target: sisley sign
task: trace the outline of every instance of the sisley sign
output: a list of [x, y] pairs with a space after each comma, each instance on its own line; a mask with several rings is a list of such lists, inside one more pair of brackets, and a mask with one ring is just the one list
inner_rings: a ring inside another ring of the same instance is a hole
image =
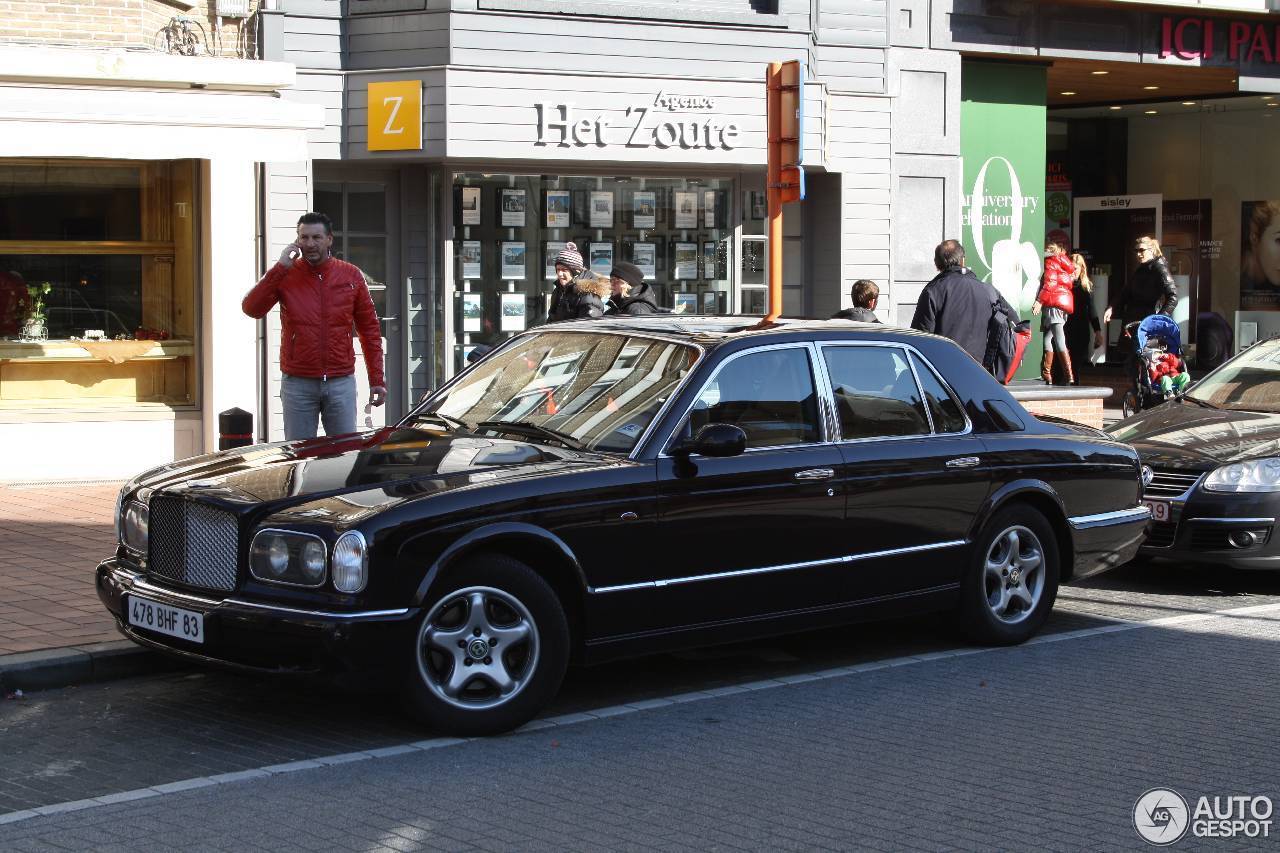
[[[715, 108], [712, 98], [660, 94], [652, 106], [634, 104], [626, 107], [620, 118], [616, 115], [578, 113], [572, 103], [543, 102], [536, 105], [538, 134], [536, 145], [570, 148], [621, 146], [632, 148], [731, 150], [738, 146], [739, 126], [706, 113]], [[679, 110], [698, 110], [694, 115], [672, 115]]]

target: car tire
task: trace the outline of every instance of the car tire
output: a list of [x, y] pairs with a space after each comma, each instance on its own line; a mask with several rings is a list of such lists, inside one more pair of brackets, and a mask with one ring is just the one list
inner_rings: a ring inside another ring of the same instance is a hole
[[500, 554], [485, 554], [472, 557], [450, 570], [441, 583], [436, 583], [413, 633], [410, 659], [406, 676], [406, 696], [411, 711], [429, 727], [464, 737], [508, 732], [530, 720], [556, 696], [564, 677], [569, 657], [570, 634], [564, 608], [550, 585], [527, 564]]
[[1038, 632], [1048, 617], [1056, 597], [1060, 574], [1060, 557], [1057, 539], [1051, 526], [1042, 514], [1027, 505], [1017, 504], [1000, 509], [986, 524], [977, 540], [972, 562], [962, 582], [959, 613], [962, 629], [973, 642], [983, 645], [1013, 645], [1026, 641]]

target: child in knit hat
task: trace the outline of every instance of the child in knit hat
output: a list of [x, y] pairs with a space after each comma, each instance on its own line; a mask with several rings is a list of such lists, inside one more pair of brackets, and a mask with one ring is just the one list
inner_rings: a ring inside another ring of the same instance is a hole
[[570, 304], [573, 300], [571, 283], [576, 276], [583, 272], [585, 267], [582, 256], [573, 242], [567, 242], [564, 247], [556, 256], [554, 265], [556, 277], [547, 318], [547, 323], [573, 318], [576, 314], [574, 306]]

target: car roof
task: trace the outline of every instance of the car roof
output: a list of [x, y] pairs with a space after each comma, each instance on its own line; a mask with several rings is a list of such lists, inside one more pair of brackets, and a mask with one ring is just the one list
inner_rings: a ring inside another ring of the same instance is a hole
[[874, 341], [883, 340], [900, 342], [910, 338], [937, 338], [932, 335], [907, 328], [841, 319], [822, 320], [799, 318], [779, 318], [763, 329], [758, 318], [740, 316], [651, 314], [647, 315], [620, 315], [595, 319], [575, 320], [537, 328], [545, 332], [552, 328], [579, 331], [649, 334], [659, 334], [709, 347], [750, 338], [754, 340], [777, 338], [781, 340], [815, 336]]

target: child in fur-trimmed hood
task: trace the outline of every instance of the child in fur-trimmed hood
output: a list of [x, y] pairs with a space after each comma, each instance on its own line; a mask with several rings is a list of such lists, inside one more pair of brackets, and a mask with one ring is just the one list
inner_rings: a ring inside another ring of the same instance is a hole
[[564, 319], [591, 319], [603, 317], [605, 310], [605, 299], [612, 293], [609, 279], [587, 269], [575, 277], [561, 302], [562, 314], [566, 315]]

